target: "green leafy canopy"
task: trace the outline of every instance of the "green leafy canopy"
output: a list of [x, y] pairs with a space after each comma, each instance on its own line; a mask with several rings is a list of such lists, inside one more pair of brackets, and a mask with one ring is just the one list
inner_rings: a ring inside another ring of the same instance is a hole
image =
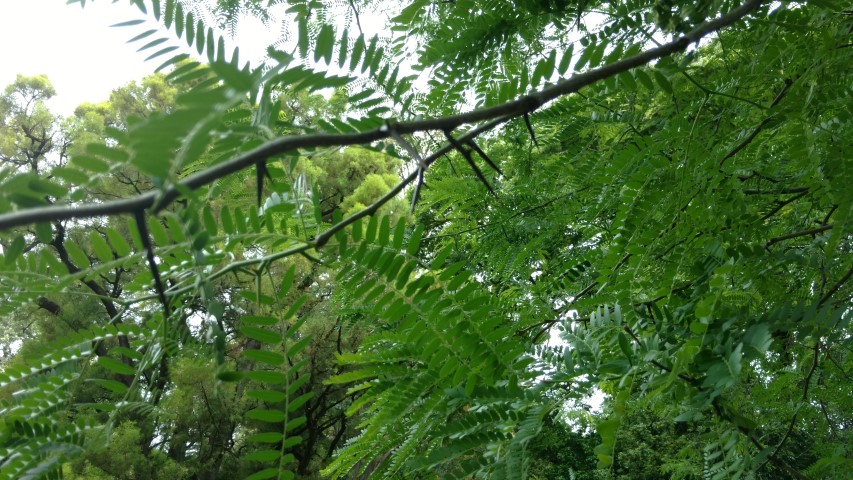
[[[0, 475], [4, 478], [100, 478], [108, 475], [173, 478], [527, 478], [558, 471], [608, 478], [840, 478], [849, 469], [853, 196], [850, 11], [844, 2], [672, 1], [583, 2], [466, 0], [448, 2], [286, 1], [284, 37], [260, 65], [245, 64], [218, 29], [249, 13], [267, 21], [281, 2], [134, 0], [139, 16], [116, 24], [160, 74], [116, 90], [108, 103], [83, 105], [69, 119], [56, 119], [43, 102], [55, 93], [46, 77], [20, 77], [0, 96], [0, 318], [4, 322], [0, 435]], [[548, 443], [571, 440], [598, 472], [573, 464], [554, 467]], [[597, 390], [608, 397], [601, 414], [588, 416], [578, 404]], [[381, 11], [388, 28], [373, 36], [361, 29]], [[659, 459], [641, 453], [668, 438]], [[567, 417], [595, 430], [572, 431]], [[15, 355], [10, 351], [15, 334], [25, 340]], [[121, 446], [126, 458], [103, 458]]]

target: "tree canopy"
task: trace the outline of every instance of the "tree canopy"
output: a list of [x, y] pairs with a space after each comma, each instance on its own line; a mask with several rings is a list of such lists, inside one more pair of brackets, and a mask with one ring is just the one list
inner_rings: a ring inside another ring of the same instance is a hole
[[[116, 20], [158, 73], [114, 90], [107, 102], [81, 105], [68, 119], [53, 115], [44, 102], [56, 93], [45, 76], [21, 76], [0, 95], [0, 402], [0, 474], [4, 478], [567, 478], [604, 479], [843, 478], [851, 467], [851, 301], [853, 294], [852, 88], [853, 16], [844, 2], [630, 0], [626, 2], [480, 0], [383, 2], [132, 0], [139, 17]], [[270, 23], [279, 10], [288, 22], [261, 65], [245, 63], [222, 30], [248, 13]], [[388, 18], [380, 34], [369, 36], [362, 29], [377, 18]], [[589, 408], [590, 395], [605, 395], [601, 410]]]

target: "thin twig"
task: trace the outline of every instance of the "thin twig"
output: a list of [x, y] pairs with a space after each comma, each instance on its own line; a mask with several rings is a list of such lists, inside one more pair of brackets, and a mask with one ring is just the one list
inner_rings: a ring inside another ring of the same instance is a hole
[[356, 20], [356, 24], [360, 34], [363, 34], [362, 28], [360, 22], [359, 13], [355, 5], [353, 0], [349, 0], [349, 4], [354, 14], [355, 20]]
[[789, 204], [806, 196], [810, 191], [805, 191], [801, 193], [794, 196], [783, 201], [776, 201], [777, 205], [770, 211], [760, 218], [758, 222], [763, 222], [773, 216], [777, 213], [784, 207]]
[[765, 243], [765, 248], [769, 247], [776, 243], [795, 238], [803, 236], [815, 235], [822, 232], [829, 230], [833, 228], [832, 223], [827, 225], [823, 225], [819, 227], [807, 230], [795, 232], [780, 236], [772, 238]]
[[827, 302], [853, 275], [853, 267], [851, 267], [845, 275], [835, 284], [834, 284], [820, 300], [819, 303], [821, 306]]
[[[772, 114], [763, 120], [752, 132], [737, 145], [730, 150], [720, 161], [719, 165], [722, 166], [728, 159], [733, 157], [754, 140], [761, 131], [769, 124], [773, 117]], [[784, 86], [771, 103], [767, 109], [771, 109], [776, 106], [787, 93], [794, 82], [789, 77], [785, 82]]]
[[795, 425], [799, 410], [805, 403], [808, 399], [808, 393], [812, 377], [817, 369], [820, 350], [820, 344], [818, 341], [813, 348], [813, 360], [808, 373], [805, 379], [805, 383], [801, 397], [800, 404], [795, 410], [791, 417], [786, 431], [781, 440], [770, 455], [756, 470], [757, 471], [766, 465], [773, 458], [775, 458], [792, 433]]

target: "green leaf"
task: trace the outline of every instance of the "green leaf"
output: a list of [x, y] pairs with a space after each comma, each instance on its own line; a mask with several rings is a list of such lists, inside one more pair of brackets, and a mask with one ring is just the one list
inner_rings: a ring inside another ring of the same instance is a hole
[[312, 398], [314, 397], [314, 392], [308, 392], [290, 401], [287, 408], [288, 412], [290, 413], [294, 412], [300, 408]]
[[573, 42], [563, 54], [561, 58], [560, 62], [557, 68], [558, 73], [562, 76], [566, 73], [571, 63], [573, 52], [574, 46]]
[[310, 48], [308, 31], [307, 18], [304, 16], [299, 16], [297, 19], [297, 30], [298, 34], [297, 39], [297, 44], [299, 52], [300, 57], [307, 58], [309, 48]]
[[317, 37], [314, 55], [314, 61], [319, 62], [321, 58], [328, 64], [330, 64], [335, 40], [334, 31], [331, 25], [325, 24], [321, 29]]
[[39, 241], [43, 243], [48, 244], [53, 240], [53, 228], [51, 224], [46, 222], [36, 223], [36, 237]]
[[247, 92], [253, 89], [253, 80], [250, 72], [241, 70], [230, 63], [222, 61], [216, 61], [209, 65], [212, 71], [216, 73], [221, 80], [238, 92]]
[[596, 49], [596, 45], [592, 42], [590, 45], [586, 46], [575, 64], [574, 69], [575, 71], [579, 71], [589, 62], [590, 58]]
[[672, 86], [667, 77], [662, 74], [659, 70], [656, 69], [652, 71], [654, 76], [655, 80], [662, 90], [670, 95], [674, 93], [673, 92]]
[[636, 80], [646, 88], [647, 90], [652, 91], [655, 89], [654, 84], [650, 76], [642, 69], [635, 69], [633, 72]]
[[604, 54], [607, 47], [607, 43], [601, 43], [595, 47], [590, 55], [588, 60], [590, 68], [594, 68], [600, 65]]
[[260, 450], [248, 454], [243, 458], [247, 461], [268, 462], [274, 461], [279, 459], [280, 453], [278, 450]]
[[220, 211], [220, 217], [222, 224], [223, 229], [225, 233], [230, 235], [236, 232], [234, 223], [229, 209], [224, 205]]
[[107, 237], [114, 250], [115, 250], [119, 257], [127, 257], [131, 252], [131, 248], [129, 244], [119, 232], [112, 228], [107, 228], [105, 231]]
[[162, 44], [168, 41], [168, 39], [166, 38], [158, 38], [147, 43], [141, 47], [137, 49], [137, 52], [141, 52], [157, 46]]
[[617, 77], [619, 84], [623, 86], [629, 90], [636, 90], [637, 86], [636, 82], [634, 78], [630, 72], [621, 72]]
[[377, 53], [378, 35], [374, 35], [371, 39], [369, 43], [365, 52], [364, 61], [361, 68], [361, 73], [365, 73], [369, 67], [370, 68], [374, 61], [374, 57]]
[[447, 246], [440, 251], [434, 258], [428, 267], [432, 270], [438, 270], [443, 266], [445, 261], [449, 256], [452, 253], [453, 249], [451, 246]]
[[348, 29], [345, 28], [342, 33], [340, 42], [338, 63], [338, 67], [342, 69], [346, 62], [348, 51], [349, 34]]
[[248, 418], [269, 423], [279, 423], [285, 421], [285, 415], [282, 411], [258, 408], [247, 411], [246, 415]]
[[67, 252], [69, 257], [74, 264], [79, 268], [84, 269], [90, 266], [90, 262], [88, 257], [86, 253], [75, 243], [71, 241], [67, 240], [63, 244]]
[[102, 160], [94, 157], [82, 156], [73, 156], [71, 164], [92, 172], [99, 173], [104, 173], [108, 172], [110, 168], [108, 164]]
[[202, 230], [193, 238], [192, 247], [195, 250], [202, 250], [208, 243], [210, 239], [210, 235], [206, 230]]
[[244, 326], [239, 329], [246, 336], [264, 343], [271, 344], [276, 344], [281, 343], [282, 337], [277, 333], [264, 329], [252, 326]]
[[387, 216], [383, 216], [381, 220], [377, 238], [379, 245], [383, 246], [387, 246], [389, 242], [390, 228], [390, 218]]
[[306, 346], [310, 343], [311, 338], [310, 336], [306, 336], [295, 343], [288, 347], [287, 352], [288, 356], [291, 357], [298, 355], [304, 348]]
[[274, 390], [249, 390], [246, 394], [250, 397], [264, 402], [273, 403], [278, 403], [284, 401], [286, 398], [286, 393]]
[[[180, 47], [174, 46], [169, 46], [158, 50], [144, 59], [144, 61], [148, 61], [166, 54], [175, 51]], [[167, 65], [175, 62], [171, 62], [167, 62]]]
[[[155, 69], [155, 73], [166, 69], [175, 65], [183, 63], [186, 65], [186, 61], [190, 58], [190, 54], [179, 54], [171, 57], [160, 65]], [[171, 77], [172, 73], [168, 76]]]
[[354, 71], [358, 65], [365, 48], [365, 44], [364, 35], [360, 34], [357, 38], [354, 44], [352, 53], [351, 55], [349, 69]]
[[176, 243], [181, 243], [186, 241], [186, 237], [184, 233], [184, 226], [182, 222], [173, 213], [164, 215], [166, 222], [168, 226], [169, 232]]
[[408, 242], [406, 246], [406, 251], [407, 255], [412, 256], [416, 256], [419, 250], [424, 228], [422, 224], [417, 224], [412, 232]]
[[100, 233], [94, 230], [92, 230], [89, 235], [91, 244], [96, 256], [103, 262], [108, 262], [114, 259], [112, 250]]
[[180, 2], [176, 2], [174, 12], [174, 30], [179, 39], [182, 37], [183, 31], [185, 24], [185, 20], [182, 3]]
[[620, 348], [627, 359], [633, 364], [633, 350], [627, 336], [623, 333], [621, 331], [618, 335], [618, 341]]
[[98, 358], [97, 363], [101, 366], [115, 373], [125, 375], [132, 375], [136, 372], [134, 368], [127, 365], [121, 362], [110, 357], [102, 356]]
[[284, 431], [288, 432], [292, 431], [300, 427], [305, 424], [307, 420], [305, 416], [301, 416], [294, 419], [289, 420]]
[[65, 180], [70, 183], [76, 185], [83, 185], [87, 183], [91, 180], [88, 175], [76, 169], [67, 167], [57, 167], [52, 170], [51, 174], [56, 177]]
[[157, 245], [164, 246], [171, 244], [168, 233], [165, 228], [162, 224], [160, 220], [155, 217], [149, 217], [147, 223], [149, 232], [154, 241]]
[[136, 19], [110, 25], [110, 27], [119, 27], [134, 26], [139, 25], [143, 23], [147, 20], [141, 19]]
[[278, 353], [274, 352], [252, 349], [248, 349], [243, 352], [245, 357], [251, 360], [268, 364], [274, 366], [280, 366], [284, 361], [284, 356]]
[[9, 245], [7, 250], [4, 252], [4, 265], [7, 267], [11, 267], [22, 253], [25, 247], [25, 241], [22, 235], [17, 235]]
[[278, 371], [272, 371], [257, 370], [245, 372], [244, 374], [246, 378], [273, 385], [278, 385], [283, 384], [286, 380], [286, 376]]
[[29, 186], [33, 191], [57, 198], [61, 198], [66, 196], [68, 192], [66, 188], [53, 182], [36, 177], [30, 179]]
[[128, 388], [122, 383], [114, 380], [94, 379], [89, 379], [88, 381], [99, 385], [106, 389], [123, 396], [127, 392]]

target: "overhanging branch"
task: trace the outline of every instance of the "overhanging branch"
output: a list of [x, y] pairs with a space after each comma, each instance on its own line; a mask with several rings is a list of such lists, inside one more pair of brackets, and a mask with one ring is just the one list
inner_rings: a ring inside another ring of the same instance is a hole
[[[749, 0], [739, 7], [716, 19], [705, 23], [676, 40], [645, 51], [633, 56], [571, 77], [552, 86], [510, 102], [465, 113], [438, 118], [395, 123], [390, 127], [386, 125], [370, 131], [347, 134], [320, 134], [280, 137], [230, 160], [210, 167], [186, 178], [177, 186], [172, 186], [163, 191], [152, 191], [126, 199], [94, 204], [85, 204], [74, 206], [51, 206], [28, 209], [0, 215], [0, 230], [35, 223], [61, 220], [130, 214], [140, 210], [148, 210], [156, 203], [157, 209], [162, 209], [178, 198], [182, 189], [194, 190], [279, 154], [304, 148], [337, 147], [369, 143], [387, 138], [391, 135], [391, 128], [399, 134], [409, 134], [426, 131], [450, 131], [464, 125], [499, 119], [506, 121], [532, 112], [548, 102], [578, 91], [582, 88], [618, 74], [679, 52], [706, 36], [738, 21], [760, 5], [762, 0]], [[395, 190], [399, 192], [415, 178], [407, 179]]]

